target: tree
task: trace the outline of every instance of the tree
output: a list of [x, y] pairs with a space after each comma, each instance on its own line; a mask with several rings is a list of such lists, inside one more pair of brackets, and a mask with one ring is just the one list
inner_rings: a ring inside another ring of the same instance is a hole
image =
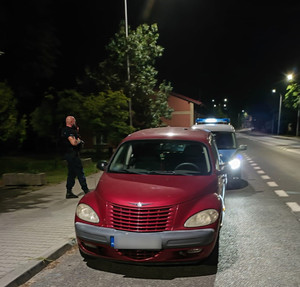
[[1, 124], [0, 129], [0, 142], [5, 143], [11, 141], [16, 142], [20, 144], [25, 140], [26, 136], [26, 117], [24, 116], [20, 117], [16, 109], [17, 102], [14, 97], [12, 89], [4, 82], [0, 82], [0, 120]]
[[38, 138], [36, 141], [40, 144], [36, 144], [36, 149], [43, 143], [43, 150], [54, 150], [57, 146], [59, 139], [60, 134], [60, 130], [65, 124], [65, 119], [67, 115], [73, 115], [81, 122], [81, 115], [84, 98], [82, 95], [75, 90], [69, 89], [61, 91], [57, 91], [53, 88], [49, 88], [45, 94], [41, 102], [40, 106], [33, 111], [30, 116], [30, 122], [32, 129], [36, 134]]
[[89, 121], [90, 128], [92, 128], [96, 135], [100, 135], [104, 137], [109, 145], [110, 146], [116, 146], [124, 136], [132, 132], [134, 130], [126, 123], [128, 118], [128, 99], [123, 92], [119, 91], [112, 91], [110, 90], [106, 92], [100, 92], [96, 95], [91, 94], [90, 96], [86, 97], [83, 106], [84, 114], [84, 118]]
[[152, 116], [151, 127], [158, 127], [163, 125], [162, 117], [167, 119], [171, 119], [172, 114], [173, 110], [168, 105], [168, 97], [172, 90], [172, 88], [170, 84], [166, 84], [164, 81], [162, 84], [161, 82], [159, 89], [151, 99], [150, 97], [150, 112]]
[[300, 135], [299, 134], [299, 125], [300, 107], [300, 85], [297, 83], [295, 82], [287, 86], [287, 91], [289, 91], [285, 94], [284, 101], [285, 106], [290, 107], [288, 108], [298, 109], [297, 119], [296, 128], [296, 136]]
[[[99, 71], [89, 73], [90, 78], [96, 81], [100, 90], [109, 90], [118, 91], [122, 90], [132, 102], [133, 118], [133, 126], [138, 129], [154, 126], [159, 122], [157, 119], [163, 117], [170, 118], [170, 109], [167, 104], [168, 93], [172, 90], [171, 85], [164, 82], [157, 87], [157, 81], [156, 77], [158, 73], [154, 67], [156, 58], [162, 56], [163, 48], [156, 44], [159, 36], [157, 24], [150, 25], [145, 24], [138, 26], [136, 30], [129, 29], [128, 37], [126, 37], [124, 25], [120, 24], [120, 30], [106, 47], [109, 55], [107, 59], [99, 64]], [[157, 97], [156, 101], [161, 104], [159, 109], [153, 109], [153, 101]], [[129, 64], [129, 75], [127, 69]]]
[[36, 132], [37, 136], [46, 140], [48, 146], [57, 144], [59, 137], [59, 130], [64, 124], [65, 117], [68, 115], [74, 115], [82, 130], [88, 132], [89, 130], [89, 135], [99, 137], [103, 135], [110, 145], [113, 146], [117, 145], [124, 136], [133, 131], [126, 122], [128, 118], [128, 98], [120, 91], [116, 92], [110, 91], [104, 92], [100, 92], [96, 95], [92, 94], [85, 96], [75, 90], [69, 90], [57, 91], [50, 89], [45, 95], [40, 106], [35, 109], [31, 114], [31, 122], [32, 129]]
[[300, 85], [297, 83], [292, 83], [287, 86], [287, 92], [284, 97], [284, 103], [286, 107], [296, 109], [299, 107], [300, 103]]

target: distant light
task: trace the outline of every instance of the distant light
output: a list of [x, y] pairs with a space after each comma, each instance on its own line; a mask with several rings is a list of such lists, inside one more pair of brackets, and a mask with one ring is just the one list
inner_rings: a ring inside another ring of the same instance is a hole
[[272, 93], [276, 93], [276, 89], [272, 89]]
[[212, 102], [215, 102], [214, 98], [213, 100], [212, 98]]
[[289, 81], [293, 80], [293, 74], [289, 74], [288, 73], [287, 78]]
[[225, 97], [224, 102], [227, 102], [227, 98], [226, 99]]
[[217, 121], [217, 119], [215, 118], [209, 118], [205, 119], [205, 122], [208, 123], [216, 123]]
[[214, 104], [214, 107], [216, 107], [216, 104]]
[[230, 119], [228, 118], [197, 118], [196, 120], [196, 124], [216, 124], [214, 123], [223, 124], [228, 124], [230, 123]]

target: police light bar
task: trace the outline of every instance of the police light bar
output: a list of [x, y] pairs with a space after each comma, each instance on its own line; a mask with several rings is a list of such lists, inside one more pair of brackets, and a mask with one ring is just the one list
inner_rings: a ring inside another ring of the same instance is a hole
[[196, 120], [196, 124], [228, 124], [230, 123], [230, 119], [228, 118], [197, 118]]

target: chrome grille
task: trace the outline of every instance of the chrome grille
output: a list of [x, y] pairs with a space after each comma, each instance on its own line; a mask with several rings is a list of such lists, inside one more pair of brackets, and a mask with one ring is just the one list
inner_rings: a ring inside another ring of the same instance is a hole
[[173, 207], [150, 208], [144, 207], [139, 208], [137, 207], [130, 207], [110, 204], [109, 207], [109, 223], [110, 227], [120, 230], [136, 232], [157, 232], [161, 231], [170, 230], [172, 226], [174, 215], [175, 208]]

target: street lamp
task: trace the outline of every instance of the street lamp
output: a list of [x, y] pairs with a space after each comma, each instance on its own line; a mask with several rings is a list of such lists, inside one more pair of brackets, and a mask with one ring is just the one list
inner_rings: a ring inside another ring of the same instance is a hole
[[288, 74], [287, 77], [288, 81], [292, 81], [293, 79], [293, 74]]
[[213, 107], [215, 108], [217, 105], [216, 106], [215, 101], [216, 100], [212, 99]]

